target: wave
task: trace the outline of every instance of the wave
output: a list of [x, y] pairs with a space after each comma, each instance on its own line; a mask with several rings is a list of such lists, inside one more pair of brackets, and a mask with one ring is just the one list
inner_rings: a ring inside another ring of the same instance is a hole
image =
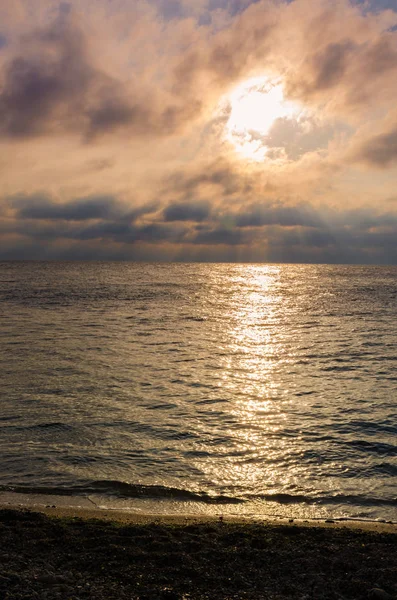
[[354, 448], [355, 450], [364, 452], [366, 454], [371, 453], [378, 454], [382, 456], [388, 456], [392, 457], [397, 456], [397, 446], [391, 444], [379, 442], [372, 442], [365, 440], [358, 440], [349, 440], [344, 442], [343, 445], [349, 447]]
[[243, 503], [244, 499], [220, 495], [213, 495], [206, 492], [196, 492], [185, 489], [176, 488], [158, 485], [149, 486], [138, 484], [132, 484], [115, 480], [100, 480], [77, 485], [69, 486], [26, 486], [22, 485], [4, 486], [0, 486], [0, 491], [4, 491], [28, 494], [37, 494], [71, 496], [78, 495], [83, 496], [96, 494], [114, 496], [119, 498], [154, 499], [174, 500], [196, 502], [200, 502], [208, 504], [232, 504]]
[[397, 506], [397, 498], [366, 497], [361, 495], [352, 495], [338, 494], [331, 496], [310, 497], [305, 495], [293, 495], [285, 493], [277, 493], [275, 494], [270, 494], [258, 495], [257, 498], [263, 500], [276, 502], [282, 504], [296, 504], [301, 503], [309, 505], [349, 505], [372, 506]]
[[[7, 426], [7, 431], [26, 432], [32, 431], [31, 432], [44, 430], [53, 431], [57, 433], [64, 431], [64, 432], [68, 432], [74, 430], [74, 426], [59, 422], [44, 422], [31, 425], [22, 425], [24, 426], [16, 425], [11, 425]], [[21, 417], [14, 417], [15, 420]], [[0, 419], [1, 421], [5, 419]]]
[[70, 496], [85, 496], [94, 495], [111, 496], [123, 499], [138, 499], [173, 500], [183, 502], [191, 502], [215, 505], [234, 504], [243, 504], [249, 502], [269, 502], [286, 505], [300, 504], [321, 506], [334, 505], [383, 506], [397, 506], [397, 498], [370, 497], [357, 494], [342, 494], [315, 496], [303, 494], [273, 493], [265, 494], [249, 494], [238, 496], [232, 496], [221, 494], [213, 494], [203, 491], [199, 491], [156, 485], [149, 485], [135, 484], [114, 480], [99, 480], [68, 486], [46, 486], [6, 485], [0, 486], [0, 491], [28, 494], [36, 494]]

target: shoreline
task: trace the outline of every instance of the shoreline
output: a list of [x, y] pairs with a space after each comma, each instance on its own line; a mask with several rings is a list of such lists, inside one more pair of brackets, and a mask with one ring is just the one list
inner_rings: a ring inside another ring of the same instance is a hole
[[[397, 522], [382, 520], [359, 519], [346, 517], [308, 518], [279, 516], [271, 514], [230, 514], [222, 510], [224, 506], [210, 512], [188, 512], [184, 506], [182, 511], [176, 510], [173, 504], [173, 512], [160, 512], [156, 510], [148, 510], [147, 504], [141, 505], [137, 502], [134, 506], [126, 508], [100, 507], [87, 497], [57, 496], [38, 494], [23, 494], [3, 491], [0, 495], [0, 509], [37, 512], [56, 518], [78, 518], [86, 520], [95, 519], [124, 524], [142, 524], [155, 522], [165, 524], [185, 525], [191, 523], [225, 522], [238, 524], [255, 523], [267, 525], [280, 525], [309, 527], [346, 528], [397, 534]], [[152, 501], [153, 509], [159, 508], [159, 501]]]

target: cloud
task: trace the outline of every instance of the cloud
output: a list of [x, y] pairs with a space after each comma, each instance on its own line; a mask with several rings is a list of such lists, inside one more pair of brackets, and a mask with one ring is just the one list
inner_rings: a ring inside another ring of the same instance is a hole
[[234, 222], [236, 227], [262, 227], [266, 225], [278, 225], [286, 227], [298, 226], [315, 227], [321, 225], [321, 220], [314, 210], [307, 206], [287, 206], [280, 204], [266, 203], [252, 205], [243, 211], [239, 212], [235, 218]]
[[357, 3], [363, 3], [365, 7], [372, 11], [377, 12], [386, 9], [391, 9], [395, 11], [397, 9], [396, 5], [395, 0], [356, 0]]
[[350, 54], [351, 54], [355, 47], [351, 41], [346, 41], [341, 43], [331, 43], [322, 51], [314, 56], [313, 61], [314, 80], [312, 86], [318, 90], [325, 90], [339, 83], [345, 73]]
[[161, 16], [167, 20], [178, 19], [182, 18], [185, 14], [184, 7], [180, 0], [156, 0], [155, 5], [157, 9]]
[[[358, 104], [357, 89], [367, 102], [370, 94], [380, 95], [381, 78], [396, 71], [396, 34], [384, 30], [373, 15], [364, 23], [361, 13], [342, 0], [331, 10], [328, 2], [321, 0], [308, 12], [308, 0], [297, 0], [290, 5], [262, 0], [242, 10], [228, 6], [233, 16], [219, 31], [215, 26], [198, 27], [192, 32], [189, 18], [182, 19], [186, 6], [183, 2], [157, 3], [158, 10], [167, 12], [168, 28], [174, 23], [174, 16], [181, 17], [180, 31], [175, 29], [180, 50], [165, 60], [155, 39], [144, 40], [152, 61], [144, 67], [145, 61], [132, 54], [122, 69], [118, 63], [102, 61], [95, 55], [100, 48], [95, 42], [95, 29], [87, 26], [87, 16], [77, 12], [74, 3], [62, 3], [56, 20], [23, 36], [20, 43], [2, 66], [3, 85], [0, 94], [0, 135], [14, 139], [68, 133], [82, 136], [84, 140], [96, 140], [104, 135], [169, 136], [204, 117], [213, 109], [221, 94], [243, 77], [259, 70], [284, 72], [287, 92], [304, 100], [339, 87], [343, 88], [337, 104]], [[183, 51], [185, 27], [195, 42], [187, 51]], [[105, 53], [121, 63], [121, 57], [110, 47]], [[143, 3], [147, 11], [142, 27], [150, 20], [149, 4]], [[164, 68], [160, 75], [154, 67], [157, 60]], [[136, 17], [126, 12], [125, 22]], [[117, 33], [126, 36], [119, 23]], [[370, 80], [371, 76], [379, 82], [374, 86]], [[321, 38], [312, 31], [322, 31]], [[291, 38], [291, 47], [284, 41]], [[246, 3], [236, 3], [243, 9]]]
[[382, 85], [396, 90], [396, 83], [389, 79], [397, 69], [396, 58], [397, 36], [390, 30], [397, 21], [397, 16], [385, 11], [375, 15], [371, 13], [364, 14], [361, 9], [344, 0], [332, 3], [327, 0], [296, 0], [290, 3], [261, 0], [235, 16], [230, 26], [199, 42], [177, 62], [173, 71], [174, 90], [186, 98], [193, 98], [197, 89], [210, 90], [218, 95], [240, 80], [262, 72], [283, 78], [288, 96], [305, 101], [324, 103], [321, 108], [341, 113], [357, 109], [358, 105], [377, 101], [384, 96]]
[[386, 168], [397, 162], [397, 124], [388, 132], [376, 135], [362, 143], [361, 147], [354, 152], [354, 160], [362, 161], [372, 166], [379, 168]]
[[163, 213], [165, 221], [194, 221], [199, 222], [208, 219], [211, 210], [208, 202], [182, 202], [171, 204], [165, 208]]
[[111, 196], [97, 196], [78, 199], [68, 203], [57, 203], [51, 198], [45, 195], [32, 195], [28, 196], [20, 195], [9, 199], [9, 202], [16, 211], [16, 217], [23, 219], [58, 220], [79, 221], [94, 219], [108, 219], [122, 216], [126, 213], [126, 209]]
[[246, 243], [253, 235], [246, 234], [241, 230], [229, 228], [218, 227], [214, 229], [199, 230], [191, 239], [191, 243], [195, 244], [211, 246], [218, 245], [234, 246]]
[[138, 226], [127, 223], [113, 222], [101, 222], [103, 223], [94, 224], [82, 229], [75, 230], [71, 234], [66, 236], [74, 239], [83, 240], [96, 240], [100, 239], [109, 240], [119, 243], [130, 244], [135, 244], [141, 242], [148, 242], [153, 245], [169, 241], [177, 243], [181, 240], [186, 232], [185, 228], [161, 223], [151, 223], [144, 225]]
[[83, 34], [66, 20], [58, 20], [55, 25], [30, 35], [24, 44], [25, 50], [24, 54], [11, 59], [5, 66], [4, 83], [0, 98], [0, 112], [1, 134], [11, 137], [20, 138], [71, 129], [77, 130], [81, 127], [88, 134], [122, 123], [128, 108], [122, 98], [118, 96], [117, 84], [104, 74], [96, 70], [88, 64]]
[[25, 220], [57, 221], [120, 220], [127, 222], [133, 222], [145, 215], [152, 213], [157, 210], [158, 204], [154, 202], [132, 207], [110, 195], [89, 196], [75, 199], [68, 202], [57, 202], [48, 194], [38, 194], [26, 195], [20, 194], [15, 196], [7, 198], [6, 202], [15, 212], [14, 218]]
[[251, 190], [252, 182], [249, 174], [242, 172], [238, 165], [223, 159], [217, 159], [202, 163], [198, 163], [189, 169], [179, 170], [164, 179], [163, 186], [163, 194], [170, 194], [183, 197], [183, 203], [187, 197], [190, 205], [192, 196], [200, 194], [203, 189], [212, 195], [215, 194], [219, 197], [226, 196], [232, 196], [238, 193], [247, 193]]
[[289, 95], [295, 98], [314, 103], [322, 103], [323, 110], [349, 117], [356, 115], [372, 106], [389, 104], [391, 90], [396, 90], [396, 71], [397, 36], [389, 29], [397, 20], [397, 15], [386, 11], [377, 15], [366, 13], [346, 2], [339, 2], [335, 5], [322, 1], [318, 2], [306, 24], [301, 21], [302, 15], [300, 11], [306, 3], [303, 1], [295, 3], [295, 16], [300, 22], [301, 33], [303, 37], [294, 50], [304, 58], [295, 69], [291, 63], [286, 76], [286, 88]]
[[[30, 249], [31, 257], [62, 258], [72, 257], [94, 258], [94, 248], [98, 249], [98, 257], [137, 258], [155, 260], [175, 259], [208, 260], [259, 260], [298, 262], [378, 262], [388, 264], [397, 261], [397, 213], [379, 211], [368, 207], [354, 210], [317, 208], [307, 203], [293, 205], [270, 199], [247, 206], [218, 206], [214, 209], [208, 201], [203, 212], [194, 214], [201, 204], [193, 205], [190, 214], [188, 204], [171, 204], [160, 212], [155, 204], [131, 208], [126, 212], [126, 205], [113, 196], [89, 197], [57, 203], [47, 193], [35, 196], [11, 198], [11, 207], [15, 210], [0, 222], [0, 234], [2, 238], [1, 258], [19, 258], [22, 246]], [[167, 210], [177, 210], [172, 220], [168, 220]]]
[[85, 141], [94, 140], [105, 134], [127, 131], [135, 135], [162, 135], [172, 133], [200, 111], [200, 101], [196, 99], [187, 105], [177, 99], [161, 97], [156, 86], [149, 86], [147, 90], [140, 84], [114, 77], [94, 64], [90, 51], [88, 38], [79, 26], [73, 12], [62, 10], [61, 15], [50, 25], [37, 30], [22, 39], [20, 51], [4, 63], [2, 77], [4, 82], [0, 94], [0, 136], [17, 139], [66, 133], [82, 135]]
[[86, 101], [85, 97], [98, 75], [86, 62], [84, 41], [81, 33], [71, 27], [67, 21], [58, 21], [53, 27], [34, 33], [24, 40], [24, 54], [12, 58], [4, 67], [4, 82], [0, 97], [0, 130], [3, 135], [16, 138], [42, 134], [52, 130], [59, 129], [60, 125], [78, 126], [81, 110], [85, 108]]
[[[394, 101], [397, 96], [397, 15], [391, 11], [371, 11], [348, 0], [296, 0], [289, 2], [274, 0], [177, 0], [107, 1], [37, 0], [33, 15], [30, 0], [15, 0], [7, 10], [0, 7], [1, 35], [7, 41], [0, 50], [0, 168], [3, 197], [0, 201], [1, 256], [21, 256], [23, 245], [36, 257], [127, 257], [256, 260], [281, 260], [389, 262], [397, 257], [391, 241], [396, 232], [395, 216], [386, 200], [394, 195], [397, 135]], [[269, 150], [263, 161], [255, 163], [238, 153], [226, 135], [230, 92], [243, 81], [262, 76], [284, 86], [284, 97], [300, 106], [294, 118], [276, 118], [266, 135], [251, 134]], [[357, 161], [367, 167], [357, 175]]]
[[194, 97], [196, 89], [204, 90], [209, 89], [218, 92], [223, 89], [232, 82], [237, 82], [241, 75], [258, 66], [258, 62], [265, 60], [271, 49], [271, 35], [276, 25], [280, 12], [277, 4], [261, 1], [258, 9], [259, 17], [252, 4], [241, 14], [237, 16], [229, 28], [219, 31], [209, 39], [204, 39], [180, 59], [173, 71], [174, 90], [185, 97]]
[[12, 235], [24, 236], [28, 240], [38, 241], [42, 244], [46, 242], [50, 246], [63, 240], [72, 240], [82, 242], [81, 252], [83, 252], [84, 244], [93, 240], [112, 242], [119, 244], [135, 244], [141, 242], [147, 242], [153, 245], [164, 242], [180, 243], [187, 231], [184, 226], [153, 222], [139, 225], [125, 221], [104, 220], [90, 223], [72, 221], [24, 220], [0, 222], [0, 232], [1, 236]]

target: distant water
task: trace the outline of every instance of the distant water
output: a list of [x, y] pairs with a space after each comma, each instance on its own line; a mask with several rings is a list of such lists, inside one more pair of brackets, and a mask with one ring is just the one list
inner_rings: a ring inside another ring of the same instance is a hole
[[68, 494], [90, 498], [98, 505], [131, 506], [143, 499], [155, 499], [158, 505], [171, 501], [191, 510], [310, 517], [325, 516], [397, 520], [397, 343], [397, 268], [288, 265], [248, 265], [5, 262], [0, 265], [0, 490]]

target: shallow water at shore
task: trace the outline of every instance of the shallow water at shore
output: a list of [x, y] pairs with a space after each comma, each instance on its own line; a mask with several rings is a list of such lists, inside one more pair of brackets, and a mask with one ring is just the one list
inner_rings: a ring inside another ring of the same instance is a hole
[[27, 493], [70, 494], [123, 507], [147, 500], [184, 506], [203, 513], [213, 510], [308, 517], [343, 516], [397, 520], [396, 478], [397, 466], [395, 391], [396, 387], [397, 291], [397, 268], [254, 265], [151, 265], [99, 263], [1, 263], [0, 268], [0, 366], [2, 374], [2, 412], [0, 417], [1, 489]]

